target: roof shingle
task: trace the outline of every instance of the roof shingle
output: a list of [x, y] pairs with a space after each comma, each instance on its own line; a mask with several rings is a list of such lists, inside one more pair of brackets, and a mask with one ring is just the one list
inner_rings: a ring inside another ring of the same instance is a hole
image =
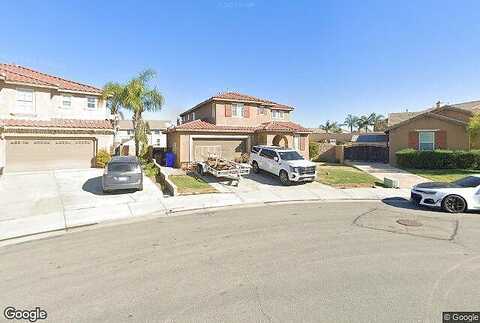
[[282, 122], [274, 121], [263, 123], [258, 126], [234, 126], [216, 125], [199, 119], [190, 122], [184, 123], [173, 128], [171, 128], [171, 131], [194, 131], [235, 132], [244, 132], [252, 133], [258, 131], [290, 132], [299, 133], [308, 133], [312, 132], [309, 129], [305, 128], [298, 124], [291, 122]]
[[0, 64], [0, 79], [3, 79], [7, 82], [11, 82], [28, 84], [36, 86], [52, 87], [67, 91], [83, 92], [95, 94], [101, 94], [101, 89], [88, 85], [68, 80], [36, 71], [26, 67], [12, 64]]
[[70, 119], [61, 119], [39, 120], [17, 119], [0, 119], [0, 127], [27, 127], [50, 128], [65, 128], [88, 129], [112, 129], [112, 124], [107, 120], [92, 120]]

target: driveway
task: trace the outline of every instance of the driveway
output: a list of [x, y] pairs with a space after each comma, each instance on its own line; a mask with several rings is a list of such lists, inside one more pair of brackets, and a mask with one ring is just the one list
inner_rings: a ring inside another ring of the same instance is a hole
[[353, 166], [383, 181], [384, 178], [387, 177], [391, 179], [395, 179], [399, 180], [400, 188], [410, 189], [414, 185], [424, 182], [428, 182], [429, 180], [423, 177], [413, 174], [401, 169], [397, 168], [385, 163], [365, 162], [349, 161], [348, 164]]
[[13, 173], [3, 175], [0, 179], [0, 194], [1, 198], [0, 209], [0, 240], [15, 235], [27, 235], [38, 231], [39, 226], [45, 231], [56, 230], [74, 226], [85, 225], [107, 220], [133, 216], [156, 211], [163, 208], [163, 192], [149, 179], [144, 177], [144, 190], [140, 192], [126, 192], [104, 195], [101, 188], [102, 169], [83, 169], [81, 170], [65, 170], [25, 173]]

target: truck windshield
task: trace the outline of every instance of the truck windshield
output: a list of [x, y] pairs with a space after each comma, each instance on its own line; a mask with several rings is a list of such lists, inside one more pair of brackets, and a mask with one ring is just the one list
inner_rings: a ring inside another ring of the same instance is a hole
[[282, 160], [303, 160], [304, 158], [296, 151], [289, 151], [287, 152], [278, 152], [279, 155]]

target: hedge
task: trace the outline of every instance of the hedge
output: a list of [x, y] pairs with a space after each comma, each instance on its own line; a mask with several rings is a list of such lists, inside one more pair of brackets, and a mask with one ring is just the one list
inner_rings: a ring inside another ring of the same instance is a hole
[[463, 151], [461, 150], [445, 150], [423, 151], [419, 151], [411, 149], [406, 149], [396, 152], [397, 162], [399, 166], [407, 168], [428, 169], [480, 169], [480, 150]]

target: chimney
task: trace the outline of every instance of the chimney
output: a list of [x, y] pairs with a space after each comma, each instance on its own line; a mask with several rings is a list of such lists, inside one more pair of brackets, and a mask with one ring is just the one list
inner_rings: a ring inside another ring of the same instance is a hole
[[441, 102], [439, 101], [437, 101], [436, 104], [436, 108], [439, 108], [441, 106]]

